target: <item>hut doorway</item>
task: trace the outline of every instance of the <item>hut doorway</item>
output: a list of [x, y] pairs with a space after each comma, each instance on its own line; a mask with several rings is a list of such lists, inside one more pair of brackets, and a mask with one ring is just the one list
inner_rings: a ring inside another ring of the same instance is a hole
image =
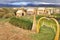
[[22, 13], [22, 16], [24, 16], [24, 13]]

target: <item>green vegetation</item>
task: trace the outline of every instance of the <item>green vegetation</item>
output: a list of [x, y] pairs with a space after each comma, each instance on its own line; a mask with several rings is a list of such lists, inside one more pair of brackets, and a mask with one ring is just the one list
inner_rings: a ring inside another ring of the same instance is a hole
[[56, 22], [54, 20], [50, 19], [46, 18], [48, 19], [44, 19], [40, 20], [40, 26], [45, 25], [52, 28], [56, 31], [57, 27]]
[[33, 16], [22, 16], [19, 18], [28, 19], [32, 22], [33, 22]]
[[21, 28], [31, 30], [32, 26], [32, 22], [28, 19], [20, 18], [12, 17], [9, 22], [14, 25]]
[[56, 18], [60, 18], [60, 12], [58, 15], [57, 13], [52, 15]]
[[40, 33], [32, 34], [32, 36], [31, 36], [33, 40], [54, 40], [55, 34], [54, 30], [50, 27], [45, 26], [41, 26], [40, 31]]
[[36, 18], [38, 21], [41, 17], [45, 17], [42, 15], [37, 15]]

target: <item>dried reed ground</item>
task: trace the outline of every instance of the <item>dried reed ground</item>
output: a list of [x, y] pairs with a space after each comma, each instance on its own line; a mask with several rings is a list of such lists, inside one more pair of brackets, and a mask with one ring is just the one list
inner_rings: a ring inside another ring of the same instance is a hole
[[30, 31], [19, 28], [12, 25], [7, 22], [3, 23], [5, 22], [0, 22], [0, 40], [31, 40], [31, 37], [30, 39], [29, 34], [33, 33]]

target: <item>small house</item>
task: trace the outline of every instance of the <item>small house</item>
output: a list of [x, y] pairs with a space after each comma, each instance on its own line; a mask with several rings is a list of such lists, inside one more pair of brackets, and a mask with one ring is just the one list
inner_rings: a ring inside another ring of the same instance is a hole
[[45, 14], [45, 7], [39, 7], [37, 10], [37, 15], [44, 14]]
[[33, 8], [28, 8], [27, 11], [27, 15], [34, 15], [35, 13], [35, 9]]
[[18, 17], [22, 16], [25, 16], [26, 14], [26, 10], [22, 8], [20, 9], [16, 12], [16, 16], [20, 16]]

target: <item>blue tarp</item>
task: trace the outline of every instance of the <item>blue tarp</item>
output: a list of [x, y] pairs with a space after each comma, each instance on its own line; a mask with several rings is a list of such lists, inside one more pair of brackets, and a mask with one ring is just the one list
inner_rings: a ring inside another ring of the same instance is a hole
[[26, 7], [30, 6], [35, 7], [36, 6], [37, 7], [41, 6], [42, 7], [49, 7], [47, 6], [52, 7], [60, 7], [60, 0], [0, 0], [0, 7], [23, 7], [21, 6]]

